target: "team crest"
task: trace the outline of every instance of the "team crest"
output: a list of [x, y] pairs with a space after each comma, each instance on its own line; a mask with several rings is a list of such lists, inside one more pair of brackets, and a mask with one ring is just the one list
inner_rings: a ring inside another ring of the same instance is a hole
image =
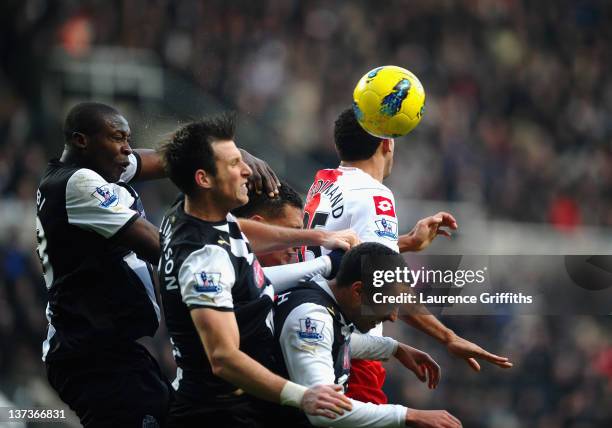
[[118, 204], [118, 196], [114, 192], [110, 186], [111, 185], [102, 185], [104, 186], [97, 187], [95, 192], [91, 195], [100, 201], [100, 206], [104, 208], [112, 207]]
[[398, 227], [396, 222], [383, 218], [375, 221], [378, 230], [374, 231], [377, 236], [387, 238], [393, 240], [398, 240]]
[[142, 428], [159, 428], [159, 425], [157, 421], [154, 416], [149, 415], [145, 415], [142, 422]]
[[193, 288], [198, 292], [201, 293], [219, 293], [221, 290], [220, 281], [221, 273], [213, 273], [201, 272], [196, 274], [195, 273], [196, 283]]
[[299, 338], [305, 342], [310, 343], [315, 343], [319, 342], [323, 340], [323, 334], [324, 322], [307, 317], [307, 318], [299, 320], [300, 326], [300, 330], [298, 333]]

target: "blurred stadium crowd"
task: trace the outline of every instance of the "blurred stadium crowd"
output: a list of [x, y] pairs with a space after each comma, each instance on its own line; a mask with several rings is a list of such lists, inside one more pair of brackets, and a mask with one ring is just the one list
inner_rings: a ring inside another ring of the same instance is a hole
[[[164, 67], [185, 77], [227, 105], [266, 125], [275, 137], [260, 144], [278, 144], [289, 152], [335, 166], [331, 129], [336, 114], [350, 103], [352, 86], [366, 70], [385, 63], [406, 66], [419, 76], [428, 94], [425, 119], [397, 151], [394, 175], [389, 183], [399, 198], [465, 201], [481, 205], [491, 218], [550, 223], [566, 232], [580, 225], [612, 226], [612, 25], [612, 4], [598, 1], [441, 0], [420, 2], [310, 1], [113, 1], [12, 1], [0, 5], [0, 100], [0, 390], [13, 399], [26, 404], [33, 394], [22, 389], [32, 379], [41, 378], [40, 346], [45, 332], [44, 304], [46, 295], [31, 239], [18, 232], [32, 222], [37, 181], [49, 156], [59, 155], [62, 146], [60, 128], [64, 106], [47, 106], [43, 89], [50, 52], [56, 47], [75, 57], [86, 57], [95, 46], [112, 45], [155, 51]], [[474, 375], [435, 346], [412, 335], [406, 340], [438, 357], [445, 371], [441, 387], [433, 394], [393, 367], [388, 384], [391, 398], [416, 407], [448, 408], [469, 427], [612, 427], [612, 354], [609, 321], [590, 318], [483, 318], [449, 320], [462, 334], [513, 360], [516, 368], [506, 373], [486, 366], [484, 374]], [[140, 189], [150, 218], [158, 219], [166, 201], [151, 187]], [[159, 355], [171, 371], [171, 357], [159, 340]]]

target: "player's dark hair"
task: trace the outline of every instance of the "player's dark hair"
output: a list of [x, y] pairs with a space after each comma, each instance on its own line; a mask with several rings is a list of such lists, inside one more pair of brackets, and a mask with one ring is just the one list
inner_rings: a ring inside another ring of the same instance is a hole
[[171, 180], [183, 193], [190, 195], [196, 187], [194, 175], [199, 168], [214, 176], [217, 174], [217, 170], [212, 145], [215, 141], [234, 140], [235, 130], [235, 113], [224, 113], [207, 117], [195, 122], [184, 125], [175, 132], [171, 139], [159, 149], [162, 157], [167, 175]]
[[279, 189], [279, 193], [276, 197], [271, 198], [263, 192], [258, 195], [254, 189], [249, 191], [249, 202], [246, 204], [231, 211], [236, 217], [248, 218], [254, 215], [261, 215], [276, 219], [281, 215], [284, 206], [292, 206], [301, 210], [303, 209], [303, 202], [301, 196], [286, 182], [281, 179], [281, 186]]
[[357, 121], [355, 114], [352, 107], [341, 112], [335, 122], [334, 133], [334, 138], [337, 151], [341, 160], [346, 161], [354, 161], [365, 160], [373, 156], [380, 144], [382, 139], [373, 136], [366, 132]]
[[354, 247], [343, 256], [336, 278], [338, 287], [347, 287], [358, 281], [362, 281], [365, 285], [373, 283], [365, 280], [364, 275], [369, 272], [368, 268], [373, 270], [384, 269], [386, 270], [406, 266], [405, 262], [401, 255], [384, 245], [379, 243], [371, 242], [365, 242]]
[[111, 115], [121, 115], [114, 107], [102, 103], [94, 102], [83, 102], [72, 107], [69, 111], [64, 123], [64, 135], [66, 143], [73, 138], [74, 133], [81, 133], [87, 136], [92, 136], [98, 134], [103, 129], [104, 123], [104, 118]]

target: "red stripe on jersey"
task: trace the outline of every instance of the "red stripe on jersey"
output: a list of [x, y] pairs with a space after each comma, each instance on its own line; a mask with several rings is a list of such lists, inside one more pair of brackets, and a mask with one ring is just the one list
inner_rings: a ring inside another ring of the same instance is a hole
[[[306, 203], [304, 209], [304, 229], [311, 229], [315, 214], [320, 204], [321, 196], [321, 191], [329, 187], [337, 181], [338, 177], [344, 173], [338, 169], [324, 169], [318, 171], [315, 176], [313, 184], [310, 187], [307, 196]], [[304, 245], [299, 251], [301, 261], [305, 261], [306, 248]]]
[[309, 224], [304, 226], [305, 228], [310, 229], [312, 220], [317, 209], [320, 203], [321, 190], [327, 188], [332, 184], [336, 182], [339, 176], [340, 176], [344, 173], [337, 169], [324, 169], [317, 172], [315, 176], [314, 181], [308, 192], [307, 199], [304, 211], [309, 214]]

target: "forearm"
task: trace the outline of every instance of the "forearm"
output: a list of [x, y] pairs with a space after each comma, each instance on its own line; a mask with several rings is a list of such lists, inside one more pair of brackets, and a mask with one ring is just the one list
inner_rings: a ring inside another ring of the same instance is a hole
[[404, 427], [408, 409], [404, 406], [392, 404], [387, 404], [379, 405], [371, 403], [366, 403], [351, 399], [353, 409], [347, 412], [333, 420], [326, 417], [307, 415], [310, 423], [316, 426], [339, 428], [354, 428], [377, 427]]
[[331, 263], [328, 256], [322, 256], [309, 261], [284, 265], [268, 267], [263, 268], [265, 274], [273, 284], [275, 293], [279, 294], [284, 292], [288, 289], [293, 287], [302, 279], [311, 277], [315, 275], [320, 274], [324, 276], [328, 275], [331, 270]]
[[414, 236], [413, 231], [399, 236], [398, 241], [398, 245], [400, 253], [420, 251], [423, 248], [420, 248], [421, 243], [416, 240]]
[[397, 349], [398, 343], [396, 340], [389, 337], [382, 337], [365, 334], [353, 333], [350, 340], [351, 348], [351, 358], [371, 360], [386, 360], [393, 356]]
[[277, 403], [280, 403], [280, 394], [287, 380], [273, 373], [243, 352], [237, 349], [225, 355], [213, 354], [211, 364], [215, 375], [235, 385], [248, 393], [265, 400]]
[[238, 219], [239, 226], [251, 243], [254, 252], [267, 252], [285, 249], [291, 247], [303, 245], [322, 245], [326, 236], [326, 232], [313, 229], [309, 230], [279, 227], [245, 219]]
[[133, 151], [139, 155], [141, 161], [140, 172], [136, 180], [147, 180], [165, 178], [166, 174], [161, 157], [157, 151], [152, 149], [134, 149]]
[[429, 314], [425, 314], [421, 311], [417, 313], [413, 312], [399, 316], [403, 321], [443, 343], [447, 343], [455, 336], [454, 332], [439, 321], [434, 315]]

